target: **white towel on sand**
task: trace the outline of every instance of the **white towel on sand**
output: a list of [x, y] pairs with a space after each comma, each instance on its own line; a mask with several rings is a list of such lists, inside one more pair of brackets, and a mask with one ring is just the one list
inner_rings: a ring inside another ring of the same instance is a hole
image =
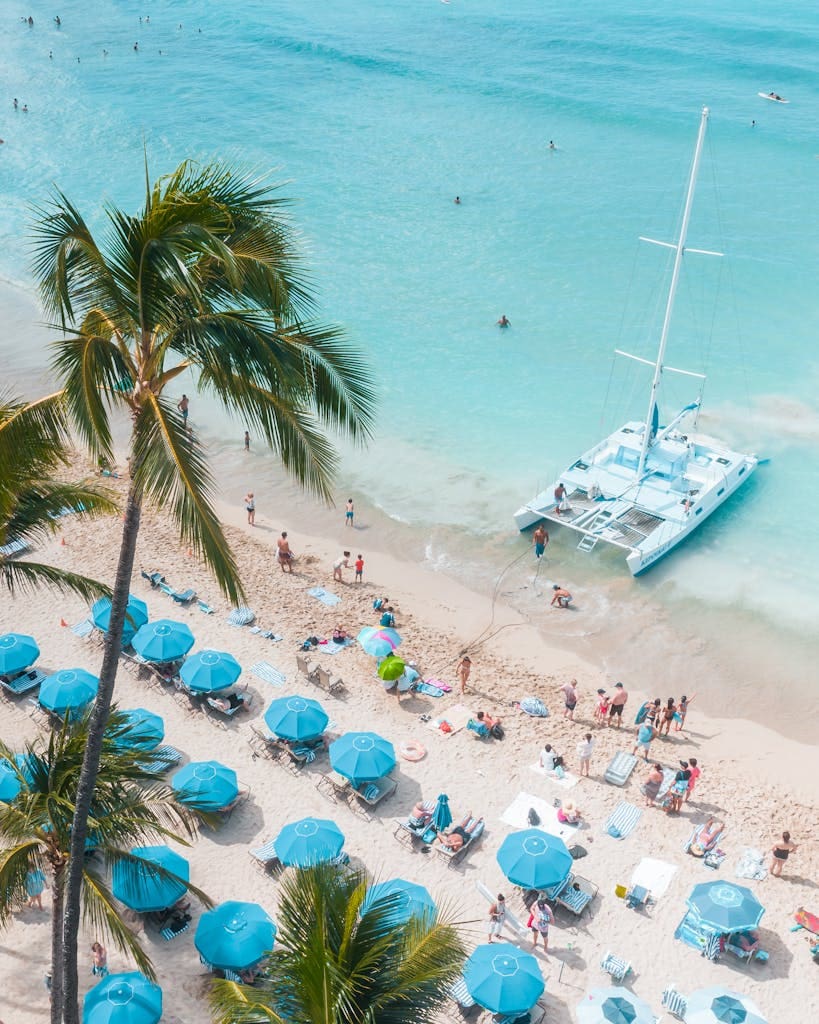
[[643, 858], [634, 869], [631, 879], [631, 884], [641, 886], [647, 889], [654, 899], [658, 899], [666, 893], [678, 866], [663, 861], [650, 858]]
[[[534, 827], [564, 839], [569, 840], [576, 836], [578, 832], [578, 828], [560, 823], [557, 818], [557, 810], [551, 803], [530, 794], [521, 791], [501, 816], [501, 820], [512, 827], [519, 829]], [[534, 809], [540, 819], [540, 823], [535, 826], [529, 824], [528, 816], [530, 808]]]
[[551, 772], [548, 772], [540, 763], [536, 763], [530, 766], [530, 770], [555, 785], [565, 789], [569, 789], [575, 786], [579, 780], [579, 776], [575, 775], [570, 772], [565, 772], [562, 779]]

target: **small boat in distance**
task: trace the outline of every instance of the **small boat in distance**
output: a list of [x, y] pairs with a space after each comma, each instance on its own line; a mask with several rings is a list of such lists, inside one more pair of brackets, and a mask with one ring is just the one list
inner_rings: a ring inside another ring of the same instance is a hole
[[543, 520], [566, 527], [582, 535], [577, 549], [587, 552], [603, 542], [625, 550], [627, 566], [636, 577], [664, 557], [692, 533], [748, 479], [759, 464], [756, 455], [737, 452], [695, 430], [702, 397], [698, 397], [661, 427], [657, 392], [664, 372], [699, 378], [701, 392], [704, 375], [667, 366], [664, 361], [677, 286], [685, 252], [721, 256], [713, 252], [686, 248], [685, 244], [709, 112], [703, 109], [677, 243], [641, 239], [676, 251], [657, 356], [654, 362], [617, 350], [617, 354], [653, 367], [647, 415], [645, 421], [630, 421], [574, 461], [548, 489], [535, 496], [515, 513], [516, 526], [522, 531]]
[[758, 96], [764, 99], [776, 102], [786, 104], [790, 101], [773, 92], [768, 93], [760, 92], [759, 91]]

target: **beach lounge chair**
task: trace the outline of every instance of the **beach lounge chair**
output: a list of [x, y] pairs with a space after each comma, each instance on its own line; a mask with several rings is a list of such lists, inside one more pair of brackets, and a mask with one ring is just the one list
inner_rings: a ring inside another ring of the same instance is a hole
[[352, 785], [349, 779], [332, 770], [328, 772], [319, 774], [316, 780], [316, 787], [318, 791], [333, 799], [341, 798], [347, 800], [349, 797]]
[[469, 993], [464, 976], [460, 975], [451, 986], [449, 993], [452, 999], [461, 1007], [466, 1008], [470, 1008], [476, 1005], [474, 1000]]
[[434, 844], [432, 848], [445, 860], [450, 868], [456, 863], [474, 846], [478, 843], [485, 830], [485, 822], [479, 821], [472, 832], [469, 834], [469, 838], [464, 842], [463, 846], [456, 850], [452, 850], [439, 843]]
[[605, 781], [618, 786], [623, 786], [628, 780], [637, 763], [637, 757], [624, 751], [620, 751], [615, 754], [606, 770], [604, 775]]
[[265, 874], [273, 874], [283, 869], [283, 865], [276, 854], [275, 849], [275, 841], [271, 840], [259, 848], [248, 850], [249, 854], [255, 866]]
[[761, 962], [767, 962], [769, 958], [768, 952], [760, 948], [752, 949], [744, 949], [733, 936], [729, 934], [724, 943], [724, 951], [730, 953], [748, 965], [754, 960]]
[[260, 756], [277, 762], [283, 755], [283, 751], [281, 742], [271, 734], [261, 730], [254, 725], [250, 725], [251, 735], [248, 741], [252, 751], [254, 759]]
[[430, 813], [419, 823], [412, 819], [396, 819], [393, 834], [397, 841], [411, 849], [415, 846], [416, 841], [428, 844], [433, 841], [438, 831], [431, 823], [431, 814], [436, 805], [435, 799], [423, 803], [424, 810]]
[[372, 782], [366, 782], [361, 784], [352, 791], [356, 797], [370, 807], [375, 806], [382, 801], [394, 793], [397, 788], [397, 780], [388, 776]]
[[[252, 705], [252, 694], [235, 693], [227, 695], [223, 698], [206, 697], [206, 706], [216, 715], [224, 719], [232, 718], [236, 713], [242, 710], [248, 710]], [[220, 699], [228, 699], [235, 696], [239, 702], [232, 706], [224, 709], [219, 703]]]
[[598, 887], [591, 881], [581, 876], [570, 874], [564, 886], [554, 897], [555, 904], [566, 909], [576, 916], [580, 917], [598, 893]]
[[214, 609], [208, 604], [204, 601], [200, 599], [198, 602], [198, 607], [201, 612], [209, 615], [214, 613]]
[[194, 600], [197, 596], [196, 592], [190, 588], [180, 591], [176, 590], [170, 585], [162, 581], [159, 584], [159, 589], [168, 596], [170, 596], [176, 603], [183, 604], [187, 604]]
[[308, 662], [306, 658], [301, 655], [296, 655], [297, 670], [310, 682], [316, 683], [318, 676], [318, 666], [313, 663]]
[[182, 754], [175, 747], [168, 745], [162, 745], [157, 747], [151, 752], [151, 756], [145, 770], [154, 775], [160, 775], [165, 773], [179, 764], [182, 758]]
[[320, 666], [316, 666], [316, 677], [313, 681], [320, 687], [326, 690], [332, 695], [344, 689], [344, 685], [343, 681]]
[[489, 728], [482, 722], [472, 719], [467, 722], [467, 730], [471, 731], [475, 736], [475, 738], [482, 740], [488, 740], [491, 736]]
[[156, 571], [149, 573], [142, 569], [139, 572], [142, 578], [149, 582], [152, 588], [158, 588], [160, 584], [165, 582], [165, 577], [160, 572]]
[[31, 546], [27, 541], [20, 539], [15, 539], [0, 547], [0, 557], [7, 558], [11, 558], [17, 555], [25, 553], [31, 550]]
[[189, 930], [191, 921], [187, 921], [181, 921], [177, 924], [171, 924], [161, 929], [160, 934], [165, 941], [171, 941]]
[[29, 693], [39, 687], [46, 678], [45, 674], [34, 668], [11, 676], [0, 676], [0, 686], [4, 692], [10, 696], [20, 696]]
[[620, 958], [610, 951], [607, 951], [601, 960], [601, 968], [616, 982], [622, 982], [631, 971], [632, 967], [631, 963]]
[[668, 1010], [669, 1014], [679, 1020], [684, 1021], [687, 1008], [687, 1000], [676, 988], [674, 984], [669, 984], [662, 993], [661, 1004], [664, 1009]]
[[94, 629], [93, 621], [89, 618], [86, 618], [71, 627], [71, 632], [79, 638], [87, 640], [90, 636]]

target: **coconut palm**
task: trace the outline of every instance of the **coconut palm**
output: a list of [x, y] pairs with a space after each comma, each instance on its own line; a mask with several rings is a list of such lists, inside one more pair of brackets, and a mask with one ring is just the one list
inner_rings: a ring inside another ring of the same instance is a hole
[[[63, 397], [56, 393], [28, 404], [0, 393], [0, 549], [14, 541], [35, 542], [54, 535], [60, 527], [59, 515], [68, 509], [80, 516], [91, 516], [116, 510], [111, 499], [90, 483], [71, 483], [54, 480], [54, 473], [68, 467], [70, 450]], [[25, 560], [16, 560], [0, 551], [0, 580], [12, 592], [42, 585], [73, 591], [88, 600], [110, 591], [102, 584], [51, 565]]]
[[177, 523], [183, 542], [205, 560], [226, 596], [235, 601], [243, 594], [235, 563], [212, 505], [213, 484], [202, 447], [195, 442], [167, 389], [184, 373], [272, 447], [288, 473], [314, 494], [329, 500], [337, 454], [324, 431], [334, 429], [359, 442], [369, 437], [374, 415], [373, 389], [364, 363], [339, 330], [313, 321], [314, 303], [293, 230], [283, 214], [285, 202], [268, 182], [220, 163], [201, 166], [186, 162], [151, 186], [146, 176], [145, 204], [135, 216], [107, 206], [104, 236], [96, 238], [75, 206], [58, 191], [37, 218], [35, 267], [45, 308], [64, 334], [56, 346], [56, 364], [77, 431], [97, 459], [113, 460], [110, 413], [117, 409], [130, 417], [129, 482], [122, 538], [97, 699], [77, 798], [65, 915], [66, 1024], [79, 1024], [76, 994], [76, 946], [79, 923], [79, 854], [83, 847], [103, 729], [112, 698], [141, 510], [146, 500], [166, 508]]
[[226, 981], [214, 981], [211, 999], [214, 1020], [220, 1024], [408, 1024], [424, 1024], [433, 1020], [464, 962], [465, 950], [455, 926], [443, 913], [396, 924], [397, 898], [395, 894], [374, 901], [363, 916], [359, 913], [369, 884], [366, 874], [327, 864], [288, 873], [281, 884], [275, 948], [261, 966], [262, 973], [253, 987]]
[[[63, 727], [27, 745], [19, 761], [7, 746], [0, 741], [0, 757], [5, 757], [16, 769], [21, 791], [13, 801], [0, 804], [0, 924], [5, 924], [27, 898], [27, 877], [34, 870], [49, 876], [53, 904], [52, 927], [52, 1023], [59, 1024], [58, 1007], [62, 1005], [62, 957], [64, 896], [76, 791], [88, 734], [88, 717], [71, 724], [67, 715]], [[190, 811], [176, 802], [173, 791], [150, 772], [151, 753], [123, 746], [119, 740], [128, 728], [126, 719], [114, 711], [106, 731], [89, 821], [92, 838], [81, 860], [83, 915], [97, 933], [105, 935], [122, 951], [129, 955], [143, 972], [153, 977], [152, 965], [137, 936], [125, 925], [106, 879], [110, 868], [117, 862], [132, 860], [131, 847], [169, 838], [184, 843], [196, 833], [196, 819]], [[198, 888], [187, 886], [207, 903], [208, 899]], [[157, 875], [175, 876], [157, 868]]]

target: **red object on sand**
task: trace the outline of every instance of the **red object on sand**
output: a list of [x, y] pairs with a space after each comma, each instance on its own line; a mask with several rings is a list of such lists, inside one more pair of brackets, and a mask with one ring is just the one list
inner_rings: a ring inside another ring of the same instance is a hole
[[801, 909], [794, 914], [795, 921], [803, 928], [815, 934], [819, 934], [819, 917], [804, 910], [805, 909]]

